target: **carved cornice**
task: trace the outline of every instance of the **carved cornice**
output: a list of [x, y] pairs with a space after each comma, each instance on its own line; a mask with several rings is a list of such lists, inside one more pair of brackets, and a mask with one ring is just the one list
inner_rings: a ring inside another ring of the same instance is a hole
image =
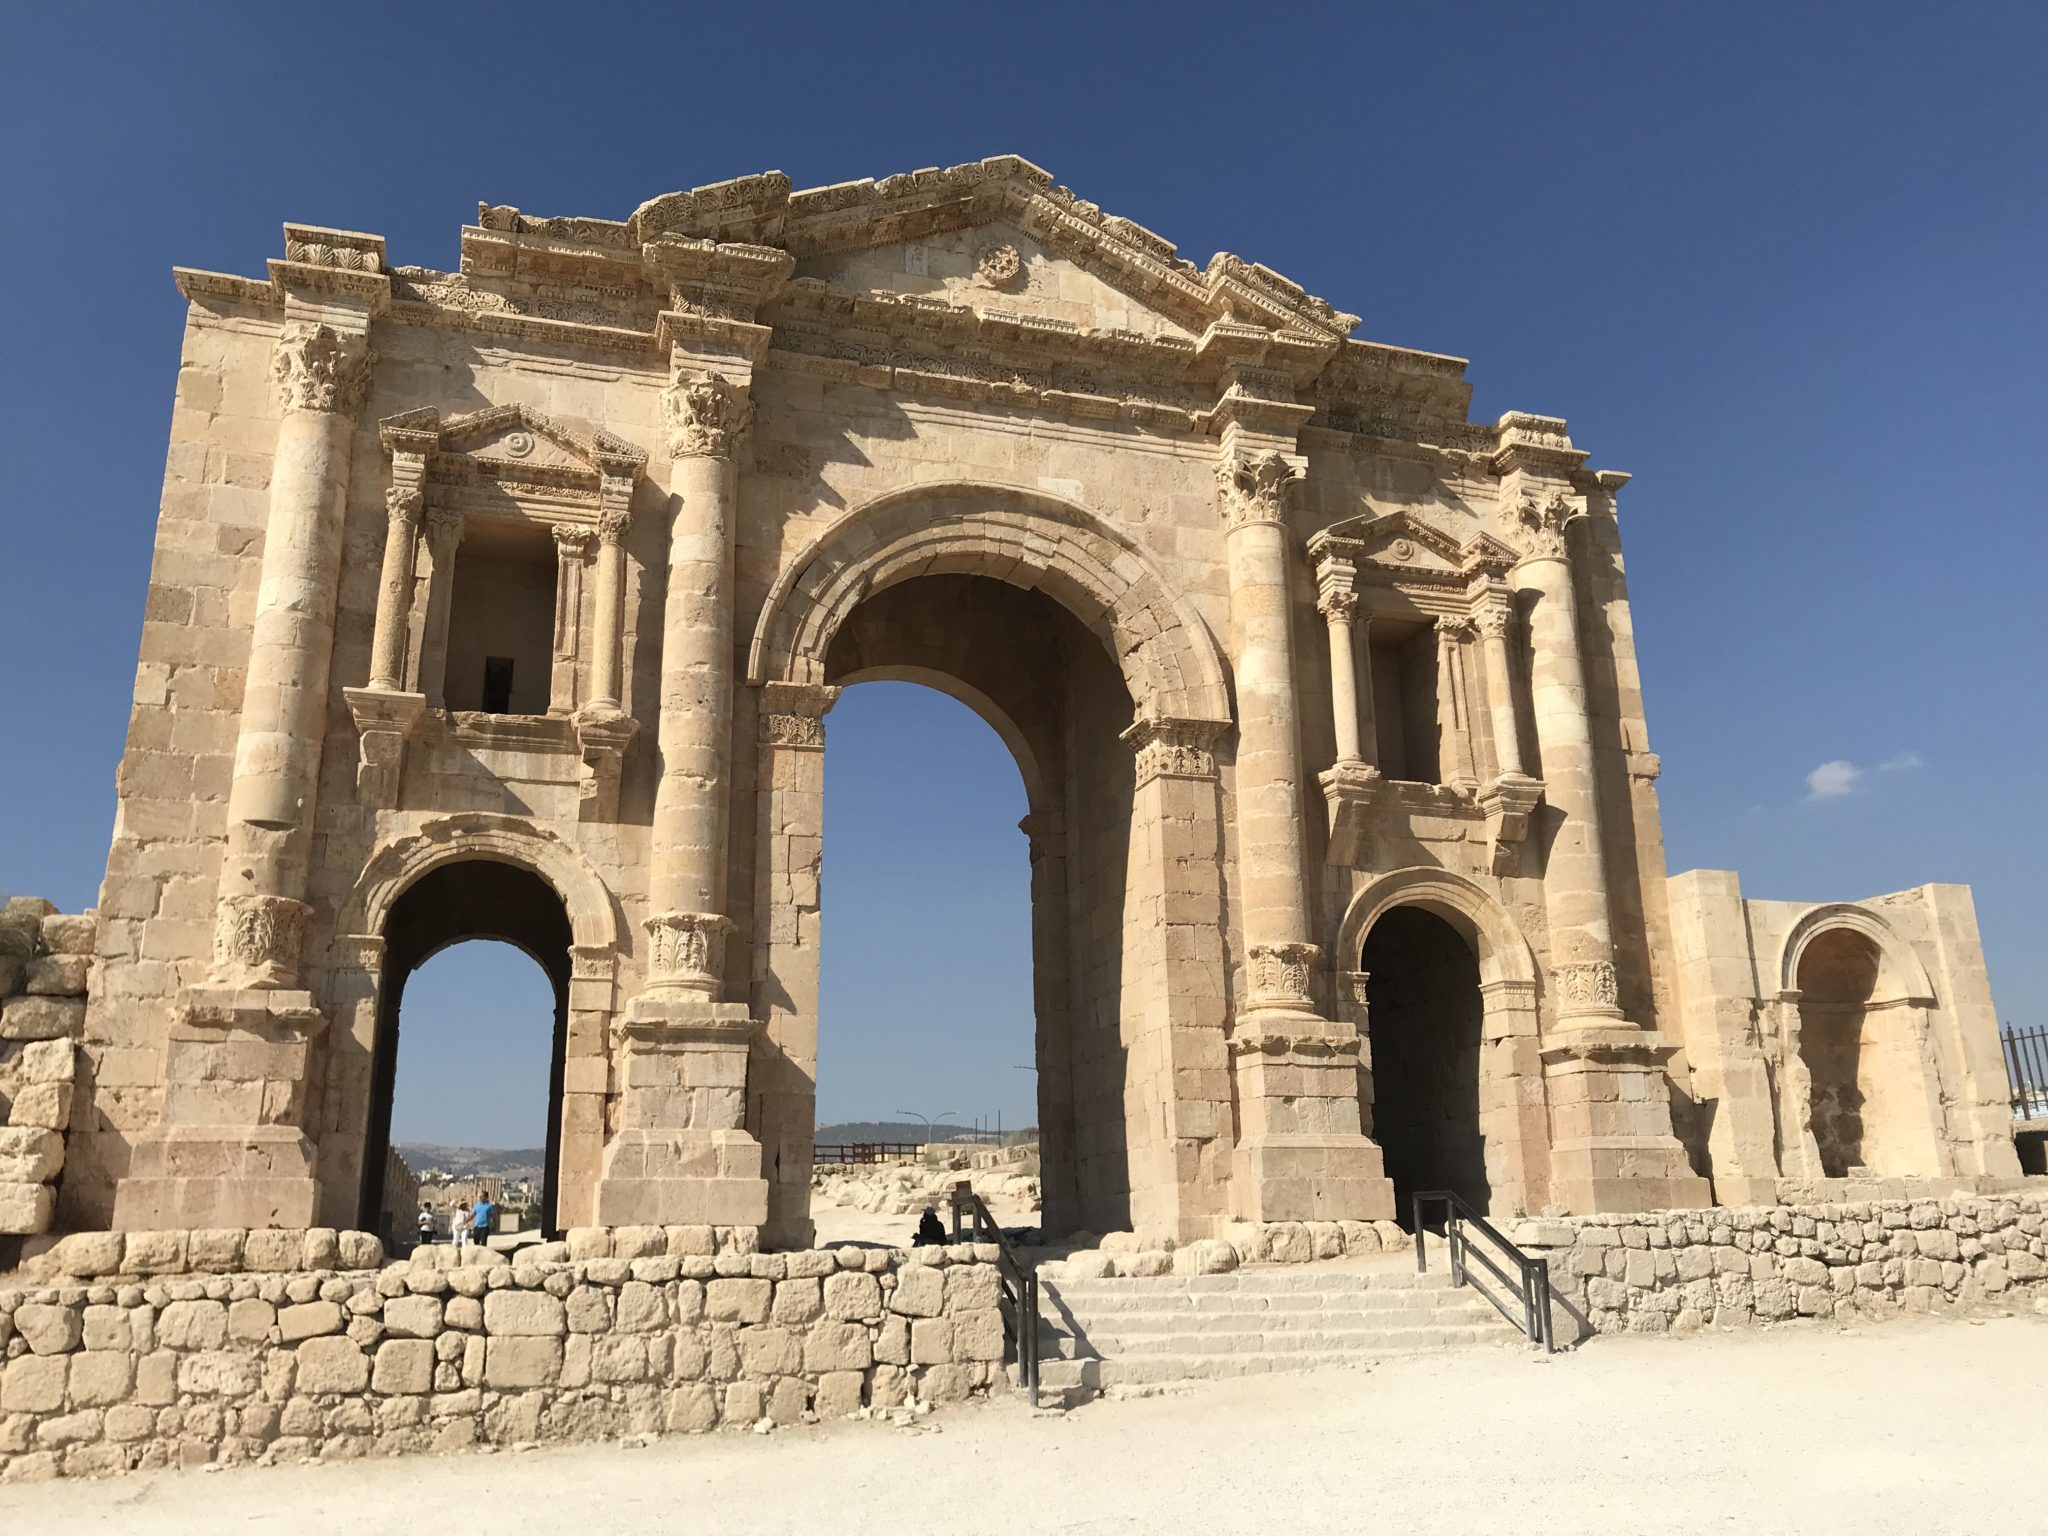
[[287, 321], [273, 350], [272, 371], [282, 409], [337, 413], [351, 418], [359, 412], [369, 390], [375, 357], [362, 336], [346, 335], [321, 322]]
[[662, 396], [672, 457], [731, 458], [752, 417], [753, 407], [746, 390], [719, 373], [696, 375], [682, 374], [673, 379]]

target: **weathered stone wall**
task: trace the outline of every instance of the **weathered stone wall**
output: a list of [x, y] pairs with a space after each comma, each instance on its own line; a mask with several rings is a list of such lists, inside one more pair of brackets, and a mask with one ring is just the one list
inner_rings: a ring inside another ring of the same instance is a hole
[[72, 1118], [78, 1042], [82, 1031], [96, 926], [95, 914], [63, 915], [49, 901], [16, 897], [0, 913], [0, 1238], [48, 1231], [53, 1221], [56, 1183], [64, 1165]]
[[311, 1456], [331, 1459], [664, 1433], [845, 1417], [862, 1409], [959, 1400], [1002, 1383], [1004, 1337], [993, 1248], [982, 1244], [902, 1252], [845, 1248], [778, 1255], [649, 1255], [568, 1260], [568, 1244], [548, 1244], [515, 1257], [471, 1249], [464, 1264], [445, 1246], [380, 1270], [102, 1277], [0, 1293], [0, 1481]]
[[1507, 1234], [1533, 1256], [1549, 1259], [1553, 1290], [1575, 1317], [1557, 1316], [1560, 1340], [1580, 1331], [1654, 1333], [1769, 1323], [1805, 1317], [1846, 1320], [1943, 1311], [1997, 1300], [2019, 1287], [2048, 1298], [2048, 1189], [2004, 1196], [1741, 1208], [1525, 1221], [1508, 1225]]

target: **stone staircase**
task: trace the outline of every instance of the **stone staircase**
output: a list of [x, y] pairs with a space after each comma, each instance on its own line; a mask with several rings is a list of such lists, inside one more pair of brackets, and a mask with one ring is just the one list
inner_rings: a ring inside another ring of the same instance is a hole
[[1452, 1288], [1446, 1272], [1418, 1274], [1406, 1262], [1371, 1265], [1340, 1261], [1302, 1266], [1258, 1266], [1220, 1275], [1041, 1280], [1041, 1390], [1045, 1402], [1073, 1404], [1105, 1388], [1359, 1365], [1396, 1354], [1472, 1345], [1527, 1345], [1523, 1336], [1471, 1288]]

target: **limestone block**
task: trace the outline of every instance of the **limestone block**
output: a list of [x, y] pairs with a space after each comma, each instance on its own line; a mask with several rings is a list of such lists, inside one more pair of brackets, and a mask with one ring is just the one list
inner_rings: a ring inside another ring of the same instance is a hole
[[227, 1329], [229, 1338], [246, 1343], [262, 1343], [268, 1340], [270, 1329], [276, 1325], [276, 1307], [259, 1297], [251, 1296], [231, 1302], [228, 1308]]
[[133, 1387], [135, 1363], [133, 1354], [124, 1349], [97, 1351], [89, 1350], [75, 1357], [71, 1364], [68, 1387], [70, 1400], [74, 1407], [104, 1407], [125, 1402]]
[[803, 1368], [808, 1372], [815, 1373], [863, 1370], [874, 1362], [873, 1347], [867, 1329], [859, 1324], [846, 1322], [834, 1323], [828, 1322], [813, 1326], [805, 1336], [803, 1347]]
[[909, 1364], [909, 1320], [899, 1316], [891, 1316], [884, 1319], [874, 1344], [874, 1353], [877, 1361], [884, 1364], [900, 1366]]
[[618, 1336], [598, 1336], [590, 1339], [589, 1375], [592, 1381], [610, 1384], [628, 1383], [646, 1380], [651, 1371], [650, 1340], [640, 1336], [622, 1335]]
[[377, 1347], [371, 1377], [371, 1390], [388, 1394], [422, 1394], [430, 1390], [436, 1361], [433, 1341], [421, 1338], [388, 1339]]
[[86, 1006], [85, 998], [36, 995], [13, 997], [0, 1006], [0, 1040], [36, 1041], [68, 1038], [75, 1039], [82, 1035]]
[[335, 1269], [339, 1264], [339, 1232], [330, 1228], [310, 1228], [304, 1233], [300, 1268], [310, 1271]]
[[[480, 1299], [457, 1295], [449, 1298], [445, 1301], [443, 1319], [447, 1329], [480, 1332], [484, 1326], [483, 1304]], [[386, 1308], [386, 1328], [396, 1332], [389, 1319], [389, 1306]]]
[[719, 1415], [718, 1401], [710, 1384], [698, 1382], [676, 1388], [666, 1394], [663, 1400], [663, 1428], [670, 1433], [704, 1433], [716, 1427]]
[[303, 1256], [304, 1239], [302, 1234], [286, 1230], [260, 1229], [250, 1231], [245, 1238], [243, 1262], [245, 1268], [255, 1273], [288, 1273], [300, 1269]]
[[953, 1320], [937, 1317], [921, 1317], [911, 1323], [910, 1352], [911, 1363], [921, 1365], [937, 1365], [950, 1363], [953, 1358]]
[[898, 1272], [896, 1286], [889, 1300], [890, 1310], [901, 1315], [920, 1318], [937, 1316], [942, 1311], [944, 1292], [944, 1275], [942, 1270], [914, 1264]]
[[27, 1084], [70, 1084], [75, 1080], [77, 1048], [68, 1038], [24, 1042], [15, 1047], [14, 1068], [18, 1081]]
[[344, 1231], [337, 1234], [338, 1266], [345, 1270], [367, 1270], [376, 1268], [384, 1262], [382, 1241], [374, 1234], [356, 1231]]
[[573, 1333], [586, 1334], [602, 1333], [609, 1329], [611, 1321], [611, 1305], [608, 1291], [597, 1286], [584, 1285], [575, 1287], [565, 1301], [565, 1312], [568, 1329]]
[[88, 911], [80, 914], [51, 913], [44, 916], [41, 923], [41, 938], [43, 947], [51, 956], [90, 956], [96, 948], [98, 922], [96, 913]]
[[715, 1322], [759, 1323], [765, 1321], [771, 1298], [771, 1282], [764, 1280], [737, 1277], [714, 1279], [706, 1284], [706, 1315]]
[[944, 1312], [949, 1313], [997, 1307], [1001, 1300], [1001, 1281], [994, 1266], [977, 1264], [949, 1267], [944, 1274]]
[[126, 1234], [121, 1272], [133, 1275], [175, 1274], [186, 1268], [187, 1234], [181, 1231], [132, 1231]]
[[971, 1395], [974, 1382], [971, 1367], [957, 1365], [934, 1365], [923, 1371], [919, 1383], [919, 1393], [927, 1402], [940, 1403], [965, 1401]]
[[39, 1127], [61, 1132], [69, 1127], [72, 1113], [74, 1089], [70, 1083], [48, 1083], [23, 1086], [15, 1093], [9, 1117], [10, 1125]]
[[876, 1277], [865, 1273], [839, 1272], [827, 1277], [823, 1284], [823, 1310], [826, 1317], [843, 1321], [863, 1321], [875, 1319], [881, 1315], [882, 1301], [879, 1283]]
[[46, 1128], [6, 1126], [0, 1128], [0, 1183], [40, 1184], [55, 1178], [62, 1169], [64, 1161], [64, 1141], [54, 1131]]
[[861, 1371], [829, 1371], [819, 1377], [812, 1410], [822, 1422], [850, 1417], [861, 1410], [864, 1379]]
[[25, 1355], [10, 1361], [0, 1372], [0, 1411], [45, 1413], [60, 1410], [64, 1405], [70, 1358], [62, 1355], [45, 1356]]
[[768, 1394], [764, 1409], [765, 1416], [774, 1424], [787, 1426], [801, 1423], [809, 1410], [809, 1388], [801, 1378], [785, 1377], [775, 1381]]
[[1004, 1358], [1005, 1338], [1002, 1315], [996, 1308], [960, 1312], [951, 1318], [953, 1329], [952, 1347], [954, 1356], [959, 1361], [999, 1362]]
[[738, 1343], [742, 1368], [748, 1375], [762, 1377], [792, 1374], [802, 1369], [802, 1353], [797, 1334], [777, 1326], [746, 1327], [740, 1332]]
[[177, 1379], [180, 1392], [195, 1395], [216, 1395], [233, 1399], [243, 1398], [256, 1391], [259, 1385], [260, 1365], [255, 1357], [240, 1351], [203, 1351], [183, 1357], [179, 1362]]
[[[556, 1384], [561, 1376], [563, 1364], [563, 1340], [559, 1337], [513, 1335], [492, 1337], [482, 1342], [486, 1347], [482, 1378], [485, 1385], [500, 1390], [546, 1387]], [[492, 1293], [494, 1298], [507, 1293]]]
[[216, 1350], [225, 1343], [227, 1330], [227, 1309], [222, 1303], [208, 1299], [171, 1302], [162, 1309], [158, 1317], [156, 1331], [157, 1342], [164, 1348], [179, 1350]]
[[729, 1384], [725, 1389], [721, 1406], [721, 1423], [743, 1427], [752, 1425], [764, 1416], [765, 1395], [759, 1382], [736, 1381]]
[[817, 1279], [783, 1279], [775, 1284], [770, 1321], [787, 1326], [801, 1326], [818, 1317], [822, 1310], [821, 1286]]
[[83, 1312], [82, 1343], [86, 1350], [110, 1350], [131, 1351], [135, 1346], [134, 1332], [127, 1309], [111, 1304], [88, 1305]]
[[55, 1205], [54, 1189], [49, 1184], [22, 1182], [0, 1179], [0, 1235], [15, 1234], [34, 1234], [46, 1231], [53, 1221]]
[[123, 1235], [117, 1232], [85, 1232], [68, 1235], [58, 1240], [50, 1253], [51, 1268], [58, 1274], [87, 1278], [113, 1274], [122, 1267]]
[[191, 1232], [188, 1238], [188, 1263], [193, 1270], [219, 1274], [231, 1273], [240, 1267], [247, 1233], [240, 1229], [208, 1229]]
[[547, 1293], [511, 1290], [493, 1290], [484, 1299], [485, 1330], [490, 1334], [520, 1337], [558, 1337], [566, 1332], [566, 1315], [562, 1302]]
[[371, 1361], [353, 1340], [338, 1336], [322, 1336], [308, 1339], [297, 1347], [297, 1384], [300, 1391], [309, 1395], [360, 1392], [370, 1383]]
[[83, 1322], [81, 1310], [75, 1306], [30, 1302], [18, 1306], [13, 1315], [14, 1330], [32, 1352], [41, 1355], [62, 1354], [77, 1348], [82, 1338]]
[[385, 1333], [401, 1339], [430, 1339], [440, 1332], [443, 1320], [444, 1304], [438, 1297], [408, 1295], [386, 1301], [380, 1315]]
[[344, 1325], [343, 1311], [339, 1305], [325, 1300], [285, 1307], [278, 1315], [278, 1326], [282, 1343], [291, 1344], [322, 1335], [340, 1332]]
[[[666, 1325], [667, 1311], [662, 1291], [654, 1285], [638, 1281], [630, 1281], [620, 1288], [615, 1309], [615, 1326], [622, 1332], [651, 1332]], [[685, 1289], [695, 1296], [699, 1288], [686, 1283]]]
[[80, 997], [86, 993], [91, 962], [89, 956], [79, 955], [50, 954], [33, 958], [27, 963], [24, 986], [27, 994], [60, 997]]

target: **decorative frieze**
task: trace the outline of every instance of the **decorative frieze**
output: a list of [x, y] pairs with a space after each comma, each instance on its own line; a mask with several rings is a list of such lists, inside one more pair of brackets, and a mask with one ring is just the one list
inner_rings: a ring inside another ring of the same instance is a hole
[[753, 407], [745, 389], [716, 372], [698, 375], [678, 375], [662, 396], [669, 435], [671, 457], [730, 458], [751, 421]]
[[345, 336], [333, 327], [319, 323], [294, 321], [286, 323], [273, 352], [273, 377], [283, 409], [340, 413], [351, 417], [358, 413], [368, 393], [375, 356], [360, 337]]

